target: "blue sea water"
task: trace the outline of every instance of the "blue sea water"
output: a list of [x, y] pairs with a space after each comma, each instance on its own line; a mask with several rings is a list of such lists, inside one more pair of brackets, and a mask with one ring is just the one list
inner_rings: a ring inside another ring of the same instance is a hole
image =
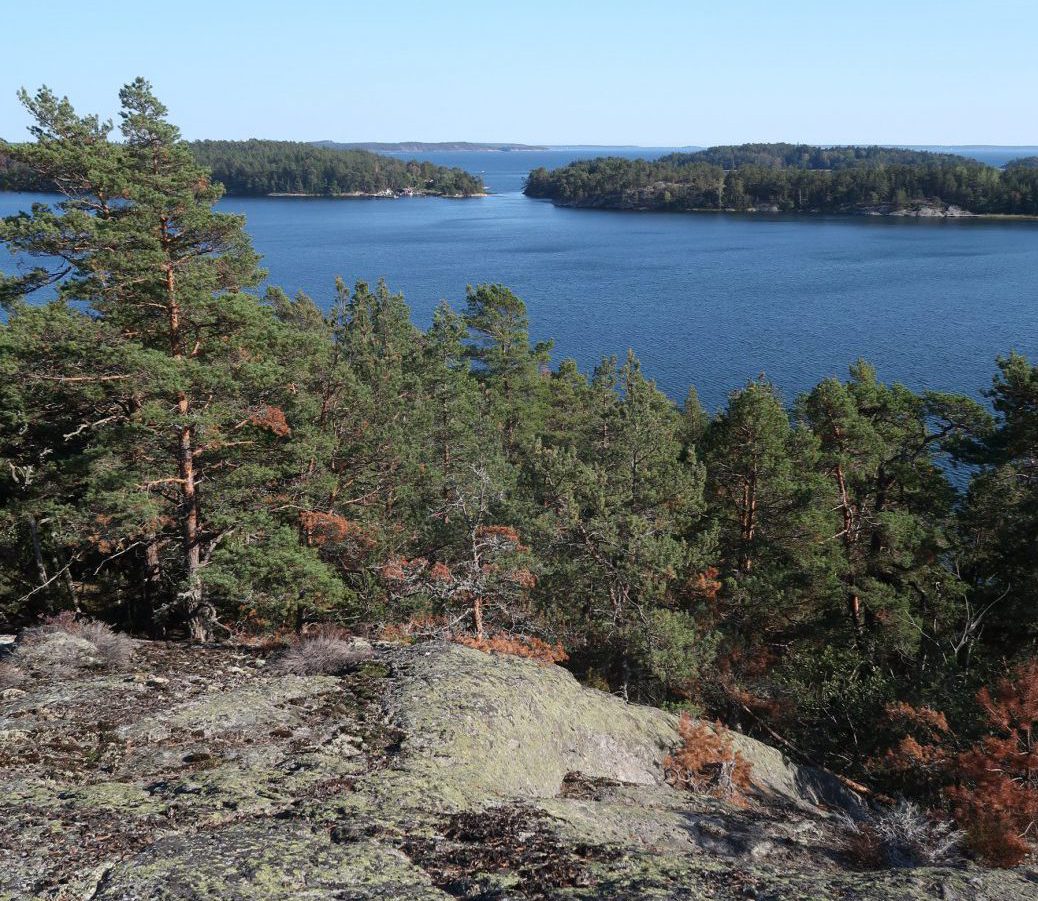
[[[634, 213], [563, 209], [521, 196], [522, 179], [535, 165], [553, 166], [602, 152], [597, 150], [427, 154], [429, 159], [483, 173], [493, 196], [463, 200], [428, 198], [357, 200], [228, 198], [220, 208], [242, 213], [271, 280], [291, 292], [303, 289], [324, 305], [332, 299], [336, 274], [348, 280], [386, 278], [391, 288], [403, 291], [419, 324], [426, 324], [441, 298], [462, 305], [466, 284], [490, 281], [507, 284], [527, 302], [534, 338], [555, 338], [555, 360], [571, 357], [588, 370], [603, 356], [634, 350], [663, 390], [679, 400], [693, 383], [709, 408], [720, 406], [729, 390], [764, 372], [791, 398], [827, 375], [842, 375], [859, 356], [871, 360], [884, 380], [978, 395], [990, 383], [996, 355], [1018, 349], [1038, 361], [1038, 221], [914, 221], [864, 217]], [[0, 216], [27, 207], [37, 196], [0, 193]], [[0, 250], [0, 271], [12, 269]], [[648, 155], [641, 149], [620, 151], [631, 156]]]

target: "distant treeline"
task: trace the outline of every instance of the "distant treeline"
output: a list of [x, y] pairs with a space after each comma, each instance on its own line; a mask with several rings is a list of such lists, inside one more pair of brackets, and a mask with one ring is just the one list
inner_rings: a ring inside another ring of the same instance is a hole
[[[227, 194], [235, 196], [261, 196], [278, 193], [329, 196], [349, 194], [397, 194], [408, 193], [450, 196], [465, 196], [484, 193], [483, 180], [458, 168], [447, 168], [426, 162], [404, 161], [361, 150], [339, 150], [304, 143], [253, 139], [245, 141], [195, 141], [188, 145], [196, 162], [210, 170], [214, 180], [224, 185]], [[54, 185], [27, 168], [10, 162], [0, 143], [0, 190], [43, 191], [54, 189]]]
[[821, 147], [787, 144], [749, 144], [715, 147], [692, 153], [673, 153], [654, 161], [610, 157], [575, 162], [555, 170], [535, 169], [528, 178], [525, 194], [569, 206], [687, 211], [707, 209], [800, 212], [846, 212], [945, 211], [950, 205], [975, 214], [1038, 215], [1038, 160], [1030, 158], [1015, 161], [1000, 169], [957, 155], [878, 147]]
[[530, 145], [514, 143], [479, 143], [463, 141], [443, 142], [426, 142], [416, 141], [394, 142], [340, 142], [323, 140], [312, 142], [317, 146], [333, 149], [360, 149], [380, 153], [472, 152], [517, 151], [543, 151], [551, 148], [541, 145]]

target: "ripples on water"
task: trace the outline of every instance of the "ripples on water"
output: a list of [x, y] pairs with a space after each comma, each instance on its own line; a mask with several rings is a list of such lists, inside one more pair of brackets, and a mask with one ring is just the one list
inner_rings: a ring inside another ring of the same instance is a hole
[[[1038, 222], [913, 221], [867, 218], [655, 214], [565, 210], [520, 195], [523, 174], [536, 164], [558, 165], [562, 155], [523, 153], [443, 155], [437, 160], [485, 170], [489, 186], [500, 193], [484, 199], [319, 200], [231, 198], [220, 206], [243, 214], [271, 279], [291, 292], [302, 289], [326, 306], [331, 301], [336, 274], [350, 280], [386, 277], [391, 287], [403, 291], [419, 323], [425, 325], [440, 298], [462, 304], [466, 284], [492, 280], [506, 284], [527, 301], [534, 338], [555, 338], [557, 359], [572, 357], [587, 369], [605, 354], [636, 350], [647, 373], [676, 400], [694, 383], [709, 408], [722, 404], [727, 391], [764, 371], [790, 397], [828, 375], [841, 375], [858, 356], [872, 360], [884, 380], [976, 394], [990, 383], [996, 355], [1016, 349], [1038, 360]], [[0, 194], [0, 215], [26, 207], [33, 197]]]

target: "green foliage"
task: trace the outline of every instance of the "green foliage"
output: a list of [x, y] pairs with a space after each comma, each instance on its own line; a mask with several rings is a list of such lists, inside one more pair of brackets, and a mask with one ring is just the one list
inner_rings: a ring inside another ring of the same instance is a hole
[[1038, 517], [1038, 368], [1017, 353], [998, 360], [998, 370], [989, 393], [997, 418], [992, 428], [974, 430], [975, 441], [955, 448], [960, 458], [979, 467], [971, 480], [959, 522], [959, 540], [963, 549], [962, 563], [966, 577], [975, 588], [968, 614], [969, 632], [956, 644], [955, 652], [962, 660], [968, 659], [982, 632], [1008, 656], [1019, 656], [1021, 646], [1034, 648], [1038, 637]]
[[716, 147], [694, 153], [669, 154], [655, 161], [603, 158], [574, 162], [555, 170], [537, 169], [530, 173], [525, 191], [531, 197], [548, 198], [563, 205], [680, 210], [722, 209], [727, 210], [763, 209], [790, 212], [848, 212], [953, 205], [977, 214], [1038, 215], [1038, 170], [1023, 161], [1001, 170], [960, 156], [878, 147], [846, 147], [828, 148], [786, 144], [752, 144], [733, 147]]
[[[501, 284], [471, 286], [459, 311], [443, 303], [426, 330], [416, 327], [404, 298], [383, 284], [339, 283], [329, 311], [275, 288], [257, 297], [261, 272], [240, 218], [214, 212], [219, 192], [142, 80], [122, 91], [122, 141], [109, 140], [112, 124], [80, 115], [46, 88], [22, 99], [36, 120], [36, 143], [11, 149], [11, 159], [61, 188], [62, 198], [0, 222], [0, 240], [25, 266], [1, 281], [7, 317], [0, 325], [0, 618], [5, 628], [69, 609], [102, 616], [137, 630], [211, 638], [239, 628], [280, 629], [322, 619], [403, 636], [429, 632], [504, 648], [562, 642], [575, 670], [628, 697], [701, 709], [769, 738], [782, 734], [800, 756], [860, 775], [892, 733], [883, 720], [892, 703], [932, 704], [969, 729], [974, 687], [1035, 653], [1038, 636], [1038, 369], [1018, 354], [999, 360], [988, 409], [967, 398], [886, 384], [862, 361], [843, 379], [827, 378], [788, 407], [763, 377], [731, 393], [724, 409], [709, 417], [692, 389], [679, 408], [646, 377], [635, 357], [606, 359], [588, 376], [569, 360], [551, 368], [551, 345], [531, 343], [525, 303]], [[661, 165], [700, 174], [716, 202], [751, 166], [781, 176], [886, 178], [897, 166], [948, 168], [948, 159], [890, 153], [738, 148], [734, 170], [675, 159]], [[651, 177], [649, 165], [603, 161], [595, 172]], [[27, 299], [42, 286], [52, 290], [43, 302]]]
[[324, 563], [314, 548], [301, 548], [297, 531], [270, 519], [245, 531], [233, 534], [215, 550], [208, 565], [203, 571], [202, 581], [219, 609], [233, 611], [242, 627], [271, 629], [284, 623], [317, 616], [348, 616], [352, 611], [352, 597], [344, 582]]
[[718, 637], [717, 633], [704, 633], [691, 614], [685, 611], [658, 607], [651, 612], [642, 639], [644, 643], [643, 655], [648, 673], [663, 689], [662, 699], [673, 697], [696, 698], [698, 685], [715, 659]]
[[[633, 354], [617, 376], [614, 361], [606, 361], [584, 391], [585, 431], [566, 447], [536, 446], [532, 461], [534, 479], [543, 507], [549, 511], [542, 525], [547, 535], [549, 564], [559, 588], [578, 600], [576, 624], [596, 654], [608, 649], [616, 657], [618, 685], [628, 693], [633, 671], [646, 665], [647, 633], [652, 627], [651, 613], [654, 608], [672, 608], [688, 602], [682, 594], [683, 583], [705, 564], [713, 536], [701, 519], [704, 472], [694, 455], [684, 456], [680, 434], [681, 420], [674, 406], [644, 376]], [[618, 382], [621, 394], [612, 389]]]
[[[293, 194], [313, 196], [426, 194], [448, 196], [481, 195], [485, 190], [481, 179], [457, 168], [449, 168], [418, 161], [404, 161], [358, 149], [335, 149], [307, 143], [251, 139], [244, 141], [198, 140], [185, 145], [195, 163], [211, 171], [213, 180], [221, 184], [230, 196], [264, 196], [272, 194]], [[4, 145], [0, 142], [0, 190], [23, 191], [62, 191], [64, 183], [57, 181], [52, 174], [38, 169], [23, 158], [25, 145]]]

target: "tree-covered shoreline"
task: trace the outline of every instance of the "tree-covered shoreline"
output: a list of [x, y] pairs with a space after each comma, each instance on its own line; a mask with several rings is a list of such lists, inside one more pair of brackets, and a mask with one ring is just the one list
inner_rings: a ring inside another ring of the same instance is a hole
[[[228, 196], [388, 197], [418, 196], [469, 197], [485, 194], [485, 188], [481, 179], [462, 170], [418, 161], [405, 161], [359, 149], [335, 149], [299, 142], [256, 140], [242, 141], [195, 141], [184, 144], [196, 162], [210, 171], [212, 178], [223, 185]], [[0, 191], [53, 192], [57, 186], [43, 175], [16, 161], [15, 146], [0, 143]]]
[[530, 172], [525, 189], [526, 196], [550, 200], [558, 205], [575, 207], [686, 212], [713, 211], [945, 216], [967, 215], [1038, 216], [1038, 171], [1026, 160], [1015, 161], [1000, 169], [956, 155], [876, 147], [825, 148], [790, 144], [751, 144], [666, 155], [655, 161], [609, 157], [578, 161], [554, 170], [540, 168]]
[[[222, 189], [196, 161], [143, 78], [121, 90], [121, 141], [111, 141], [112, 124], [81, 114], [46, 88], [21, 98], [34, 119], [34, 142], [15, 149], [18, 162], [62, 189], [62, 199], [0, 220], [0, 241], [24, 266], [0, 283], [0, 590], [0, 628], [98, 618], [135, 633], [195, 640], [264, 640], [320, 624], [387, 641], [453, 640], [478, 648], [563, 661], [585, 682], [637, 701], [720, 719], [884, 793], [906, 795], [967, 828], [974, 855], [992, 864], [1013, 865], [1033, 850], [1038, 807], [1038, 410], [1038, 367], [1016, 353], [996, 361], [987, 407], [965, 396], [888, 384], [866, 362], [853, 363], [846, 379], [826, 378], [787, 406], [764, 376], [732, 390], [722, 410], [704, 411], [693, 388], [680, 407], [660, 392], [634, 355], [604, 358], [590, 375], [531, 341], [525, 303], [500, 283], [469, 287], [459, 310], [444, 302], [426, 330], [415, 326], [403, 297], [383, 284], [339, 284], [331, 310], [273, 287], [260, 295], [261, 270], [242, 217], [215, 211]], [[47, 302], [29, 299], [41, 287], [56, 292]]]

